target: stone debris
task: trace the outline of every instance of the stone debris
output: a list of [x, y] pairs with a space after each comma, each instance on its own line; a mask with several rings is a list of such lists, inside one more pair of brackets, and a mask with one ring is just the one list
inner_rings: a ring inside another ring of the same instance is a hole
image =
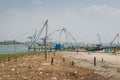
[[51, 80], [58, 80], [57, 77], [52, 77]]

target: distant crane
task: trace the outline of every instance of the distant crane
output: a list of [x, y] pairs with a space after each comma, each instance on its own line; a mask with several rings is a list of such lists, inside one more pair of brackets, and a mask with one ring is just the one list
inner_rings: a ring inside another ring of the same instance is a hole
[[117, 34], [112, 41], [111, 40], [110, 47], [111, 47], [113, 43], [117, 38], [118, 36], [119, 38], [119, 33], [117, 33]]
[[101, 39], [99, 34], [97, 32], [98, 39], [100, 43], [100, 47], [102, 44]]

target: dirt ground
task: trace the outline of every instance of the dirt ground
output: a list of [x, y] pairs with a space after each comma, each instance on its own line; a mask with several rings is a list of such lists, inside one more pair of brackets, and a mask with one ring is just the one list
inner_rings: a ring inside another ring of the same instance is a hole
[[[62, 57], [60, 52], [59, 52], [54, 55], [53, 53], [50, 53], [46, 56], [48, 56], [48, 58], [46, 61], [44, 58], [44, 54], [38, 54], [33, 56], [29, 56], [21, 57], [17, 59], [7, 61], [0, 63], [0, 80], [107, 80], [109, 79], [105, 78], [102, 76], [96, 73], [94, 73], [94, 71], [90, 69], [81, 67], [76, 67], [74, 64], [74, 62], [70, 61], [69, 58], [64, 58]], [[51, 64], [51, 63], [53, 57], [53, 64]]]
[[[81, 67], [89, 68], [94, 70], [94, 72], [103, 76], [109, 79], [110, 80], [120, 80], [120, 55], [119, 53], [115, 55], [111, 53], [103, 53], [95, 52], [97, 53], [93, 52], [90, 53], [86, 52], [80, 52], [77, 54], [73, 52], [62, 52], [63, 56], [68, 58], [75, 62], [75, 65]], [[94, 66], [94, 57], [96, 57], [96, 66]]]

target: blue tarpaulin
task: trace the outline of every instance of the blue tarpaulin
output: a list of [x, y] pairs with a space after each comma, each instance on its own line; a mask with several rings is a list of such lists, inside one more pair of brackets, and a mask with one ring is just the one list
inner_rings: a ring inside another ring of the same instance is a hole
[[60, 43], [56, 43], [55, 48], [57, 50], [61, 50], [61, 44]]

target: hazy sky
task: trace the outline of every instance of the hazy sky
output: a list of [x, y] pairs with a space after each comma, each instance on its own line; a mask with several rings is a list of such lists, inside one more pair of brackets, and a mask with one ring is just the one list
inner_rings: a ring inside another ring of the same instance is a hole
[[19, 40], [23, 40], [26, 38], [34, 33], [35, 29], [41, 29], [46, 19], [48, 19], [49, 29], [49, 33], [57, 29], [59, 29], [66, 28], [74, 37], [79, 42], [99, 42], [97, 37], [97, 33], [99, 33], [100, 36], [103, 43], [104, 41], [104, 43], [112, 41], [115, 36], [119, 31], [120, 33], [120, 0], [0, 0], [0, 41], [7, 40], [12, 40], [14, 39]]

